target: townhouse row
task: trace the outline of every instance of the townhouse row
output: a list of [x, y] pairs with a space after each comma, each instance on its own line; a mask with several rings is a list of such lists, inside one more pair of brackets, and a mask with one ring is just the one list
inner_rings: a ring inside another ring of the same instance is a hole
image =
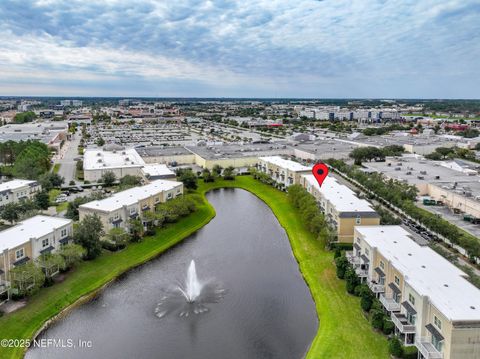
[[315, 197], [320, 209], [323, 213], [328, 224], [335, 230], [338, 242], [345, 243], [353, 243], [354, 226], [367, 225], [376, 225], [380, 224], [380, 217], [368, 201], [358, 198], [354, 192], [348, 187], [342, 184], [331, 175], [326, 178], [320, 187], [318, 183], [311, 172], [311, 167], [304, 166], [294, 161], [284, 159], [278, 156], [273, 156], [269, 157], [260, 157], [256, 167], [260, 171], [267, 174], [278, 183], [282, 183], [286, 187], [296, 184], [300, 185]]
[[3, 300], [8, 298], [10, 283], [12, 279], [10, 273], [11, 269], [22, 265], [31, 260], [35, 260], [43, 254], [55, 252], [63, 245], [68, 243], [72, 236], [72, 220], [62, 218], [38, 215], [23, 221], [12, 227], [0, 232], [0, 295]]
[[15, 203], [23, 199], [32, 199], [36, 194], [42, 190], [41, 185], [37, 181], [27, 180], [15, 179], [7, 182], [0, 183], [0, 207], [5, 205], [9, 203]]
[[147, 211], [153, 211], [156, 205], [174, 198], [183, 194], [183, 183], [175, 181], [163, 180], [157, 180], [143, 186], [133, 188], [113, 194], [112, 196], [101, 200], [96, 200], [79, 206], [79, 219], [82, 220], [87, 215], [95, 214], [99, 216], [106, 232], [113, 228], [120, 228], [129, 229], [129, 219], [143, 218], [142, 214]]
[[355, 230], [353, 251], [346, 254], [348, 259], [361, 279], [366, 282], [379, 299], [395, 325], [395, 332], [405, 345], [415, 345], [419, 353], [419, 358], [452, 359], [480, 358], [480, 290], [467, 281], [465, 273], [428, 247], [418, 245], [407, 231], [400, 226], [357, 226]]

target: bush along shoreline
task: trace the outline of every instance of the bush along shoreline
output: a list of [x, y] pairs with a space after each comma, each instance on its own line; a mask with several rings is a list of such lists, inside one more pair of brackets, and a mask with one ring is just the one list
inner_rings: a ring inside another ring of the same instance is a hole
[[418, 354], [416, 346], [404, 346], [395, 334], [395, 326], [386, 312], [380, 301], [370, 289], [366, 283], [362, 283], [360, 279], [357, 275], [354, 268], [349, 262], [344, 253], [338, 247], [335, 251], [334, 258], [336, 269], [336, 274], [339, 279], [345, 280], [346, 290], [349, 294], [360, 297], [360, 304], [365, 316], [369, 321], [372, 327], [377, 331], [382, 333], [389, 338], [389, 350], [391, 355], [396, 358], [411, 359], [416, 359]]

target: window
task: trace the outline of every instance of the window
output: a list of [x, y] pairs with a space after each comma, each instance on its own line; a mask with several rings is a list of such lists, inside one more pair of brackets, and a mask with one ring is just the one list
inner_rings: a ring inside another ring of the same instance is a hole
[[434, 323], [437, 328], [441, 330], [442, 328], [442, 323], [440, 319], [436, 316], [434, 314]]
[[407, 312], [407, 320], [410, 324], [415, 325], [416, 317], [417, 316], [409, 312]]
[[368, 257], [369, 255], [369, 251], [366, 247], [365, 249], [365, 253]]
[[168, 193], [167, 198], [170, 199], [172, 198], [172, 193]]
[[400, 281], [399, 277], [395, 276], [394, 279], [396, 285], [399, 286], [400, 285]]
[[65, 228], [61, 230], [61, 236], [62, 238], [66, 236], [67, 234], [67, 229]]
[[355, 223], [358, 225], [361, 224], [361, 218], [360, 217], [356, 217]]
[[136, 208], [132, 207], [134, 208], [130, 208], [130, 214], [132, 214], [136, 213]]
[[42, 242], [42, 246], [43, 248], [47, 247], [49, 243], [49, 239], [47, 238], [45, 239], [43, 239]]
[[409, 302], [413, 305], [415, 305], [415, 297], [411, 294], [409, 294]]
[[437, 338], [436, 336], [432, 336], [432, 344], [440, 353], [442, 350], [442, 341]]
[[155, 203], [158, 203], [159, 201], [159, 197], [156, 197], [155, 199]]
[[15, 252], [15, 256], [17, 260], [23, 257], [24, 257], [24, 249], [22, 249], [24, 248], [20, 249]]
[[385, 266], [384, 262], [382, 261], [380, 261], [379, 265], [382, 270], [384, 270]]

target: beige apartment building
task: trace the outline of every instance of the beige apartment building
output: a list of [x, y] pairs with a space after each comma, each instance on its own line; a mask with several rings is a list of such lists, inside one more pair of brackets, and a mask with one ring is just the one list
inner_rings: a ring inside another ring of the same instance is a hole
[[9, 203], [14, 203], [19, 201], [23, 199], [30, 199], [34, 197], [36, 193], [41, 192], [41, 185], [37, 181], [27, 180], [16, 179], [6, 182], [0, 184], [0, 207], [5, 205]]
[[156, 205], [183, 194], [183, 183], [174, 181], [164, 180], [157, 180], [146, 185], [125, 190], [114, 194], [110, 197], [100, 200], [93, 201], [79, 206], [79, 219], [82, 220], [87, 214], [95, 214], [99, 216], [106, 232], [113, 228], [119, 227], [128, 230], [128, 221], [135, 218], [142, 217], [142, 213], [146, 211], [153, 211]]
[[480, 358], [480, 290], [467, 281], [465, 273], [428, 247], [420, 246], [410, 238], [410, 234], [400, 226], [355, 226], [355, 239], [353, 252], [347, 254], [347, 258], [354, 266], [358, 275], [367, 283], [380, 300], [395, 326], [395, 332], [405, 345], [415, 345], [419, 353], [419, 358], [468, 359]]
[[312, 174], [301, 176], [300, 184], [311, 194], [315, 197], [322, 212], [324, 213], [327, 223], [336, 230], [337, 238], [340, 243], [353, 243], [354, 226], [376, 225], [380, 225], [380, 217], [368, 201], [358, 198], [354, 192], [346, 186], [340, 183], [331, 175], [326, 178], [321, 187]]
[[284, 159], [278, 156], [269, 156], [267, 157], [258, 157], [257, 167], [258, 170], [267, 174], [278, 183], [282, 184], [286, 187], [295, 184], [300, 184], [301, 176], [307, 174], [311, 174], [312, 168], [293, 161]]
[[67, 244], [72, 236], [72, 220], [62, 218], [38, 215], [19, 223], [12, 227], [0, 232], [0, 296], [8, 291], [10, 284], [10, 279], [9, 271], [13, 268], [35, 259], [46, 253], [55, 252], [62, 245]]

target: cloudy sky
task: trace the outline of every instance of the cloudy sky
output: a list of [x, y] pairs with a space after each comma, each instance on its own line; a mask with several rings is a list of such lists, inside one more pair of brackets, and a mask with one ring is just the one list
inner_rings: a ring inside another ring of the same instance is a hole
[[128, 0], [91, 1], [87, 0], [0, 0], [0, 95], [115, 96], [286, 97], [480, 98], [480, 4], [478, 0], [241, 0], [236, 1], [220, 0], [201, 1], [197, 0]]

